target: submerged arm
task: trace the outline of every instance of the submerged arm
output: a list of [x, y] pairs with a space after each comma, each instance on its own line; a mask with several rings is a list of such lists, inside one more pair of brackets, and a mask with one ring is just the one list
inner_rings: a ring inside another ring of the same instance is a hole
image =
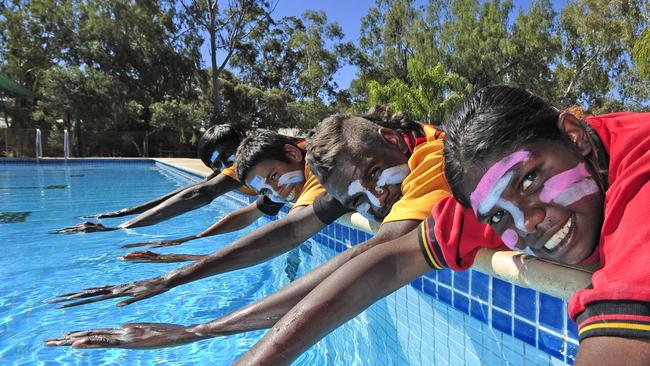
[[215, 176], [214, 173], [207, 177], [203, 180], [175, 190], [164, 195], [134, 207], [126, 208], [117, 211], [102, 213], [94, 215], [83, 216], [86, 218], [95, 218], [102, 219], [100, 218], [121, 217], [136, 214], [142, 213], [162, 203], [168, 199], [185, 190], [190, 189], [195, 186], [205, 182], [209, 180]]
[[[239, 209], [230, 213], [205, 230], [198, 234], [187, 236], [182, 238], [167, 240], [142, 242], [124, 245], [122, 248], [130, 248], [143, 246], [147, 246], [156, 248], [161, 247], [177, 245], [193, 240], [238, 230], [246, 227], [259, 218], [263, 213], [257, 209], [257, 204], [255, 202], [247, 206]], [[128, 254], [121, 259], [130, 260], [130, 254]]]
[[270, 223], [223, 248], [190, 265], [171, 272], [163, 277], [170, 288], [206, 277], [258, 264], [288, 251], [306, 240], [325, 226], [315, 214], [312, 206], [310, 205], [280, 219]]
[[376, 246], [348, 262], [321, 283], [283, 317], [274, 326], [256, 345], [236, 363], [240, 365], [276, 365], [289, 364], [305, 350], [332, 330], [355, 316], [377, 300], [387, 295], [430, 270], [422, 254], [418, 243], [417, 230], [413, 230], [402, 238]]
[[120, 225], [119, 228], [126, 228], [146, 226], [155, 224], [192, 210], [199, 208], [208, 204], [213, 201], [217, 197], [241, 186], [241, 183], [223, 174], [220, 174], [211, 179], [192, 186], [178, 193], [161, 204]]
[[53, 303], [70, 302], [60, 307], [70, 307], [118, 297], [131, 297], [118, 303], [119, 307], [163, 293], [174, 287], [190, 282], [214, 275], [254, 265], [283, 253], [296, 246], [325, 226], [314, 212], [312, 206], [308, 206], [295, 213], [273, 222], [236, 241], [232, 244], [213, 253], [192, 264], [172, 271], [164, 275], [127, 284], [103, 286], [90, 288], [77, 292], [60, 295], [49, 302]]

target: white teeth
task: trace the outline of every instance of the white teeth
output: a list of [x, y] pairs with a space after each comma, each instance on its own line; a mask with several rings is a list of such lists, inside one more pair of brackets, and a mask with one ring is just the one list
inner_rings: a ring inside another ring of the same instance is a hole
[[548, 251], [552, 250], [560, 244], [561, 241], [565, 239], [566, 235], [570, 232], [572, 220], [570, 218], [563, 227], [559, 230], [548, 240], [544, 246]]
[[287, 201], [292, 202], [293, 202], [295, 194], [295, 193], [293, 190], [286, 198]]

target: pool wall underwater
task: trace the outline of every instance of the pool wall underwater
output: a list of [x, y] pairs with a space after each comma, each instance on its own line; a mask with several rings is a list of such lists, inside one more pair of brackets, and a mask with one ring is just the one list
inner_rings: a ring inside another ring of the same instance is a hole
[[[454, 272], [449, 270], [431, 271], [395, 292], [382, 301], [368, 308], [364, 316], [369, 319], [368, 332], [375, 348], [383, 349], [389, 357], [374, 359], [372, 364], [381, 365], [555, 365], [572, 364], [578, 347], [577, 330], [574, 323], [568, 318], [566, 302], [560, 298], [514, 284], [473, 269], [462, 272]], [[340, 223], [334, 223], [326, 227], [313, 238], [316, 243], [330, 249], [332, 254], [341, 252], [370, 238], [371, 234]], [[113, 163], [122, 164], [150, 162], [170, 174], [194, 181], [203, 177], [195, 172], [150, 159], [69, 159], [68, 164], [99, 164]], [[253, 199], [235, 192], [228, 194], [226, 198], [242, 206], [250, 203]], [[33, 164], [35, 159], [0, 159], [0, 164]], [[45, 159], [38, 162], [44, 164], [53, 163], [60, 164], [64, 159]], [[284, 209], [275, 219], [287, 214], [288, 209]]]
[[[369, 331], [377, 333], [375, 338], [385, 342], [387, 352], [401, 348], [404, 352], [399, 356], [404, 365], [572, 365], [578, 346], [577, 328], [568, 316], [566, 302], [559, 298], [502, 280], [473, 269], [461, 272], [444, 269], [429, 272], [388, 297], [388, 309], [367, 309], [372, 323], [378, 324]], [[340, 223], [332, 223], [313, 237], [316, 242], [329, 248], [338, 253], [369, 239], [371, 234]], [[253, 198], [232, 191], [227, 197], [243, 206], [253, 202]], [[275, 219], [286, 215], [289, 209], [285, 207]], [[384, 324], [395, 324], [388, 330]], [[158, 162], [161, 167], [168, 165]], [[391, 319], [385, 319], [387, 313]], [[383, 364], [381, 359], [376, 363]]]

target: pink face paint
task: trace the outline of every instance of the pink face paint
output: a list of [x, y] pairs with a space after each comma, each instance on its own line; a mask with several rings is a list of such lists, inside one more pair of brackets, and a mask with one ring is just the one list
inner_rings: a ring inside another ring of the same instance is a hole
[[487, 199], [495, 184], [515, 165], [525, 160], [529, 157], [530, 153], [526, 151], [517, 151], [505, 157], [493, 165], [483, 176], [470, 196], [471, 204], [475, 211], [478, 212], [478, 208], [485, 199]]
[[501, 238], [505, 245], [509, 248], [513, 250], [517, 250], [516, 245], [518, 241], [519, 237], [517, 233], [514, 230], [510, 229], [506, 229], [501, 236]]
[[543, 202], [548, 203], [560, 194], [577, 182], [591, 176], [584, 163], [579, 163], [575, 168], [567, 170], [552, 177], [547, 180], [540, 195], [540, 200]]

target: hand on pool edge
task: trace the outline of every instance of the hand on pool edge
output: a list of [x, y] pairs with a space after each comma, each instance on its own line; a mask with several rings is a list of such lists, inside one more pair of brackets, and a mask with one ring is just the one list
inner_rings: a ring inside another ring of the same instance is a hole
[[127, 323], [118, 328], [107, 328], [68, 332], [63, 334], [60, 338], [49, 338], [44, 341], [46, 346], [70, 346], [74, 348], [116, 348], [139, 349], [149, 349], [176, 346], [207, 338], [192, 331], [193, 326], [186, 326], [164, 323]]
[[163, 277], [155, 277], [150, 279], [134, 282], [127, 284], [103, 286], [99, 287], [87, 288], [82, 291], [58, 295], [56, 299], [47, 301], [50, 303], [57, 303], [82, 299], [84, 300], [68, 303], [57, 308], [66, 308], [100, 301], [113, 298], [131, 296], [131, 298], [117, 303], [119, 307], [127, 305], [165, 292], [169, 290]]

